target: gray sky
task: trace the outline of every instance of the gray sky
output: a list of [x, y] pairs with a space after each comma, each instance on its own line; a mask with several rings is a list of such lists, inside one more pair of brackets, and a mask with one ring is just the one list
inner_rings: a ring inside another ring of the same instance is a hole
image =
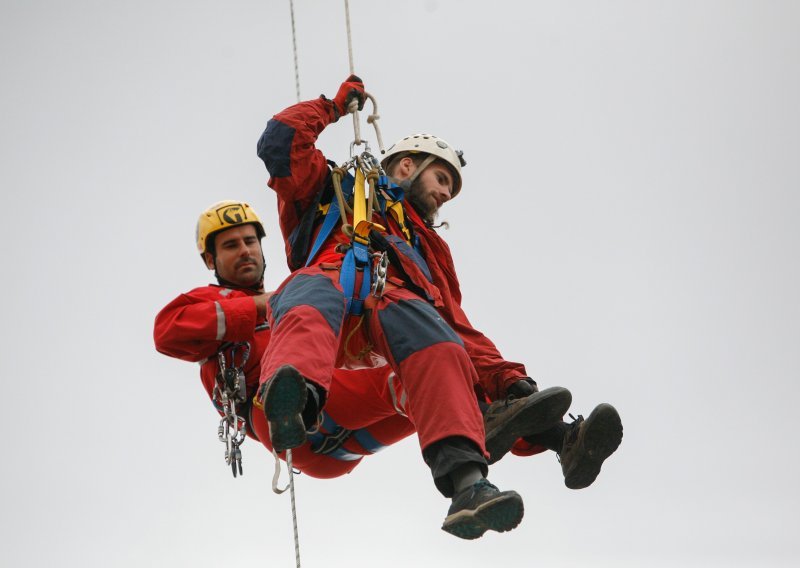
[[[587, 415], [597, 402], [612, 402], [622, 414], [626, 437], [592, 488], [568, 491], [554, 455], [506, 459], [491, 468], [492, 481], [523, 494], [527, 514], [518, 530], [465, 543], [439, 530], [449, 504], [435, 490], [414, 437], [369, 458], [346, 478], [324, 481], [298, 476], [297, 499], [303, 567], [509, 566], [576, 567], [703, 566], [796, 566], [800, 476], [794, 413], [800, 375], [800, 109], [800, 5], [792, 1], [638, 1], [506, 2], [437, 0], [397, 2], [351, 0], [355, 68], [377, 100], [386, 144], [413, 132], [430, 131], [466, 151], [465, 190], [443, 210], [469, 316], [511, 360], [521, 360], [542, 386], [562, 385], [573, 391], [573, 413]], [[217, 567], [225, 563], [294, 567], [289, 498], [270, 493], [272, 458], [252, 440], [243, 446], [245, 477], [232, 480], [216, 437], [217, 418], [198, 381], [198, 366], [162, 357], [152, 348], [152, 318], [174, 295], [211, 281], [193, 249], [194, 224], [201, 209], [222, 198], [248, 199], [267, 221], [268, 287], [287, 277], [272, 195], [254, 145], [269, 117], [295, 101], [289, 1], [1, 1], [0, 6], [0, 180], [7, 211], [0, 233], [4, 245], [2, 379], [6, 441], [0, 484], [0, 565], [13, 566]], [[343, 2], [295, 0], [302, 97], [332, 96], [349, 71]], [[328, 128], [319, 144], [336, 161], [347, 159], [353, 132], [349, 119]]]

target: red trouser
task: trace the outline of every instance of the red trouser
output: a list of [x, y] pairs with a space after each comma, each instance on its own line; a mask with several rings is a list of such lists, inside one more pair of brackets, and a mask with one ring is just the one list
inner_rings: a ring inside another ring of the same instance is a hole
[[[406, 410], [416, 429], [423, 449], [436, 441], [453, 436], [470, 439], [485, 455], [483, 420], [477, 402], [473, 386], [477, 381], [477, 375], [460, 338], [429, 304], [405, 288], [388, 287], [381, 298], [369, 297], [361, 327], [374, 352], [384, 358], [395, 372], [407, 395]], [[355, 318], [345, 315], [345, 298], [340, 285], [338, 270], [324, 270], [317, 265], [299, 270], [283, 283], [270, 300], [269, 318], [272, 331], [271, 341], [261, 360], [261, 384], [267, 382], [282, 365], [291, 364], [304, 376], [330, 393], [329, 398], [335, 396], [331, 386], [332, 371], [338, 359], [342, 359], [346, 333], [342, 332], [346, 321], [350, 324]], [[350, 416], [357, 416], [360, 408], [349, 409]], [[357, 345], [349, 344], [350, 351], [357, 351]]]
[[[293, 466], [308, 475], [318, 478], [334, 478], [350, 472], [360, 463], [361, 459], [414, 433], [414, 425], [396, 410], [388, 378], [388, 367], [354, 372], [338, 372], [331, 383], [322, 426], [319, 433], [310, 435], [305, 444], [293, 450]], [[327, 435], [335, 433], [337, 426], [352, 432], [340, 448], [326, 455], [313, 452]], [[251, 414], [251, 425], [256, 435], [268, 449], [272, 451], [268, 424], [262, 411], [256, 408]]]

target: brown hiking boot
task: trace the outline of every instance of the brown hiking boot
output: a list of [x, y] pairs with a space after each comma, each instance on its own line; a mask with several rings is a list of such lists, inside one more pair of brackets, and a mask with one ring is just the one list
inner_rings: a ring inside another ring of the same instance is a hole
[[485, 439], [486, 450], [490, 455], [489, 464], [495, 463], [503, 457], [520, 437], [533, 435], [544, 431], [559, 423], [571, 404], [571, 394], [566, 388], [552, 387], [523, 398], [502, 400], [493, 402], [484, 415]]
[[571, 489], [579, 489], [587, 487], [593, 483], [600, 471], [603, 463], [620, 445], [623, 435], [623, 429], [620, 416], [612, 405], [604, 403], [597, 406], [585, 421], [580, 414], [571, 425], [565, 435], [562, 450], [559, 455], [566, 486]]
[[524, 506], [520, 495], [514, 491], [501, 491], [486, 479], [482, 479], [454, 496], [442, 529], [460, 538], [470, 540], [479, 538], [488, 530], [500, 532], [510, 531], [518, 526], [524, 516]]

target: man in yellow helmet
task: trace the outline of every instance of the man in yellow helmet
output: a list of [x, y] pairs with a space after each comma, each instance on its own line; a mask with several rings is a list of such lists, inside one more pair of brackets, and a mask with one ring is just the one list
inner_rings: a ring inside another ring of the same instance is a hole
[[[244, 420], [247, 434], [272, 449], [267, 422], [261, 410], [253, 411], [252, 400], [258, 386], [261, 356], [269, 343], [271, 332], [266, 320], [266, 307], [270, 294], [263, 291], [265, 263], [261, 243], [266, 231], [257, 214], [247, 203], [239, 201], [221, 201], [207, 208], [199, 217], [196, 233], [197, 248], [206, 267], [214, 271], [219, 284], [197, 288], [179, 296], [162, 309], [155, 319], [154, 338], [157, 350], [166, 355], [201, 364], [200, 376], [203, 386], [220, 414], [224, 414], [226, 401], [233, 398], [237, 403], [236, 415]], [[413, 433], [414, 427], [402, 411], [404, 392], [390, 379], [391, 368], [385, 367], [355, 371], [339, 370], [335, 372], [324, 412], [318, 415], [318, 409], [309, 405], [310, 421], [319, 422], [319, 426], [302, 447], [295, 448], [293, 465], [308, 475], [320, 478], [336, 477], [351, 471], [363, 458]], [[228, 384], [240, 378], [245, 379], [241, 385]]]

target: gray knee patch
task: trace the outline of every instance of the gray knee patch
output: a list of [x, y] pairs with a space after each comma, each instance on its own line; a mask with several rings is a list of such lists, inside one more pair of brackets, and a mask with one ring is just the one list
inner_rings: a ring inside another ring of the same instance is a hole
[[436, 344], [444, 342], [451, 342], [463, 346], [462, 340], [430, 304], [422, 300], [403, 300], [388, 306], [379, 312], [378, 317], [395, 361], [398, 365], [406, 358], [416, 352]]
[[337, 336], [341, 328], [345, 310], [344, 297], [343, 293], [337, 289], [332, 281], [325, 276], [300, 274], [291, 280], [279, 294], [273, 295], [270, 299], [270, 305], [273, 315], [275, 327], [277, 326], [284, 315], [292, 308], [303, 305], [312, 307], [318, 310], [323, 316]]

